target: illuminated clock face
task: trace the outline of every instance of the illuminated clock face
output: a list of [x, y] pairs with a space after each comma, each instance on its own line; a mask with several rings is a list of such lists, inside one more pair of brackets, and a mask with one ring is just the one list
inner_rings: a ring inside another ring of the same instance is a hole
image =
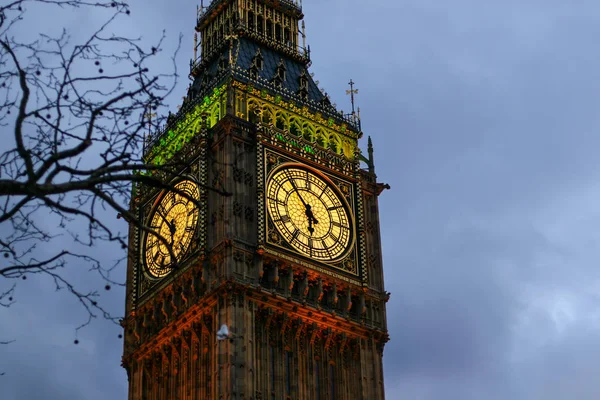
[[303, 255], [319, 261], [335, 261], [344, 256], [350, 248], [353, 237], [352, 221], [348, 205], [336, 188], [320, 175], [312, 170], [301, 166], [294, 165], [281, 167], [272, 173], [267, 186], [267, 204], [269, 214], [278, 232], [294, 249]]
[[198, 221], [198, 208], [194, 201], [189, 199], [199, 199], [199, 190], [197, 185], [189, 180], [183, 180], [174, 185], [177, 190], [186, 194], [189, 198], [175, 191], [168, 191], [162, 194], [152, 211], [147, 224], [156, 234], [146, 233], [143, 243], [142, 256], [144, 260], [149, 274], [154, 277], [163, 277], [169, 274], [173, 269], [174, 264], [187, 253], [194, 235]]

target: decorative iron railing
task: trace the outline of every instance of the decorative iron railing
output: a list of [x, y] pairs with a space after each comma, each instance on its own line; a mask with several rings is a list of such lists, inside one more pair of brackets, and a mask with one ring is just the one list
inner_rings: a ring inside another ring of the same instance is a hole
[[[230, 1], [232, 0], [214, 0], [206, 7], [199, 7], [197, 11], [197, 24], [200, 24], [204, 18], [208, 15], [219, 5], [226, 2]], [[278, 3], [287, 7], [295, 9], [297, 12], [302, 13], [302, 4], [301, 0], [279, 0]]]

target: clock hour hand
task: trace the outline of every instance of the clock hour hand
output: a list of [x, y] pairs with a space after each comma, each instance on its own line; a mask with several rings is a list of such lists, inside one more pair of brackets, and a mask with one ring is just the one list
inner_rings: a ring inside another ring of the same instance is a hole
[[165, 221], [169, 227], [171, 239], [171, 244], [173, 244], [174, 240], [174, 236], [176, 232], [176, 226], [175, 219], [172, 219], [170, 224], [166, 221]]
[[305, 215], [307, 216], [308, 222], [308, 231], [309, 231], [311, 235], [311, 237], [314, 232], [313, 223], [318, 225], [318, 221], [314, 216], [312, 212], [311, 206], [307, 204], [306, 207]]
[[315, 218], [310, 205], [306, 204], [306, 209], [305, 213], [310, 223], [311, 221], [315, 224], [318, 224], [318, 220]]

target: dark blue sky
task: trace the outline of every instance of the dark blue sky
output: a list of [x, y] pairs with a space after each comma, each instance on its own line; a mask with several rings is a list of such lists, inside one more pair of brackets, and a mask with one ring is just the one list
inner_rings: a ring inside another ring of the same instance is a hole
[[[345, 94], [350, 77], [357, 83], [363, 131], [373, 138], [378, 179], [392, 186], [380, 198], [386, 289], [393, 294], [388, 305], [390, 340], [384, 354], [387, 399], [427, 400], [561, 400], [565, 399], [594, 400], [600, 398], [597, 374], [600, 367], [600, 223], [600, 164], [598, 157], [600, 121], [600, 5], [597, 1], [519, 0], [371, 0], [305, 0], [303, 6], [315, 77], [341, 110], [349, 110], [349, 98]], [[20, 285], [15, 306], [0, 310], [0, 340], [16, 338], [16, 342], [0, 348], [0, 370], [8, 372], [0, 380], [4, 400], [126, 398], [126, 375], [119, 365], [122, 346], [118, 328], [100, 320], [79, 333], [80, 345], [73, 345], [74, 329], [85, 316], [68, 293], [55, 293], [51, 282], [31, 279]], [[134, 0], [130, 20], [119, 29], [151, 41], [160, 36], [162, 28], [174, 43], [182, 31], [184, 47], [177, 58], [182, 78], [171, 109], [185, 93], [187, 71], [192, 52], [196, 1]], [[99, 21], [97, 15], [83, 11], [61, 20], [61, 27], [33, 14], [31, 21], [44, 30], [71, 27], [77, 35]], [[102, 296], [109, 306], [121, 313], [125, 292], [117, 288]], [[169, 68], [169, 44], [164, 54], [164, 68]], [[77, 280], [93, 279], [82, 273]]]

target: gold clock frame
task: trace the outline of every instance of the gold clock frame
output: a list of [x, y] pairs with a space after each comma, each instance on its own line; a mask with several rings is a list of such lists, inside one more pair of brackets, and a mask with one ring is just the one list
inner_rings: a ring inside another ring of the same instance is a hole
[[[181, 255], [184, 259], [188, 254], [193, 244], [193, 240], [196, 235], [199, 223], [199, 208], [190, 200], [172, 190], [167, 189], [160, 192], [151, 203], [152, 204], [144, 222], [152, 229], [156, 229], [164, 240], [170, 236], [173, 243], [171, 251], [167, 250], [165, 244], [155, 235], [149, 232], [144, 232], [141, 238], [140, 259], [145, 275], [151, 279], [162, 279], [171, 274], [174, 270], [173, 266], [182, 260], [171, 260], [171, 253], [176, 256]], [[188, 177], [183, 177], [172, 184], [174, 188], [182, 191], [199, 200], [200, 196], [200, 188], [198, 183]], [[152, 265], [157, 263], [159, 258], [162, 258], [161, 266]], [[150, 263], [148, 257], [152, 258]], [[190, 225], [190, 216], [192, 220]]]
[[320, 262], [330, 263], [343, 259], [352, 247], [355, 235], [354, 220], [349, 204], [334, 183], [319, 171], [304, 164], [298, 163], [284, 163], [273, 169], [267, 179], [266, 189], [267, 193], [266, 202], [266, 207], [272, 223], [279, 234], [296, 252], [304, 256]]
[[[349, 279], [353, 281], [357, 279], [361, 280], [365, 279], [361, 261], [359, 257], [359, 233], [356, 220], [357, 205], [355, 197], [356, 188], [351, 180], [322, 170], [319, 166], [311, 163], [305, 163], [265, 146], [262, 150], [264, 155], [260, 157], [264, 170], [263, 180], [265, 192], [261, 200], [265, 211], [262, 216], [263, 224], [259, 229], [263, 236], [266, 251], [270, 254], [293, 262], [337, 277], [344, 280]], [[274, 227], [273, 221], [268, 209], [267, 189], [272, 173], [285, 166], [298, 166], [308, 169], [323, 180], [334, 189], [346, 205], [350, 222], [352, 239], [343, 256], [332, 261], [316, 260], [301, 253], [288, 244]]]

